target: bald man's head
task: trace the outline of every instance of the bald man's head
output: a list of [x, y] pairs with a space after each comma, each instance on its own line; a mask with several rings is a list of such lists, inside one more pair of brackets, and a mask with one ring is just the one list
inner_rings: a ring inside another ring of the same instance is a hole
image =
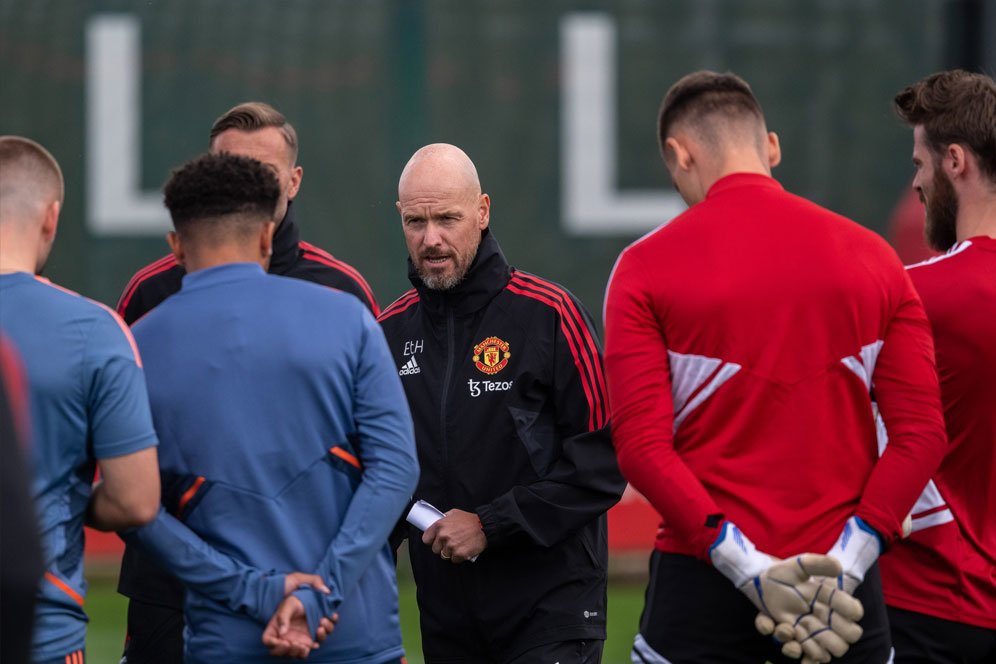
[[47, 207], [54, 202], [63, 203], [64, 187], [62, 172], [54, 157], [43, 147], [30, 139], [16, 136], [0, 136], [0, 223], [41, 221]]
[[476, 167], [466, 153], [458, 147], [443, 143], [426, 145], [414, 153], [406, 165], [399, 179], [399, 199], [403, 201], [408, 193], [433, 189], [444, 190], [474, 197], [481, 195], [481, 187]]
[[489, 224], [490, 198], [482, 192], [476, 168], [468, 156], [457, 147], [447, 144], [432, 144], [419, 149], [407, 163], [399, 180], [399, 199], [397, 203], [411, 260], [423, 282], [433, 290], [449, 290], [461, 282], [476, 255], [482, 232]]

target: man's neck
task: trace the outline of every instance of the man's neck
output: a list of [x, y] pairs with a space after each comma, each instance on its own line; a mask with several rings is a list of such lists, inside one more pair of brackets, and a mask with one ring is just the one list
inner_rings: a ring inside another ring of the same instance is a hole
[[37, 246], [24, 238], [21, 234], [12, 232], [6, 232], [0, 231], [0, 273], [24, 272], [35, 275], [38, 252]]
[[219, 247], [201, 252], [192, 252], [188, 251], [184, 258], [183, 267], [189, 273], [222, 265], [236, 263], [254, 263], [262, 265], [265, 270], [267, 261], [260, 260], [258, 248], [254, 247], [252, 251], [239, 247]]
[[959, 208], [957, 226], [957, 240], [961, 241], [973, 237], [986, 236], [996, 239], [996, 193], [979, 196], [961, 196], [959, 200]]

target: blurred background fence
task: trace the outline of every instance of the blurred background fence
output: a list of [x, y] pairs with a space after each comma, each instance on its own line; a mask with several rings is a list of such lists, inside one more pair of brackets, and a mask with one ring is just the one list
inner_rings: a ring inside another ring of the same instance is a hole
[[[67, 193], [59, 236], [46, 276], [112, 306], [132, 272], [166, 252], [163, 236], [169, 225], [158, 190], [171, 168], [206, 149], [208, 130], [215, 117], [242, 100], [266, 100], [285, 113], [298, 130], [305, 176], [297, 204], [303, 237], [361, 269], [384, 306], [407, 289], [404, 246], [394, 206], [397, 178], [410, 153], [425, 143], [444, 141], [462, 146], [477, 164], [485, 190], [492, 194], [492, 225], [512, 264], [566, 284], [599, 319], [605, 283], [617, 253], [628, 243], [682, 209], [658, 156], [655, 134], [656, 109], [670, 83], [698, 68], [736, 71], [752, 84], [783, 144], [783, 163], [774, 174], [789, 188], [900, 242], [900, 253], [910, 262], [921, 252], [922, 207], [909, 193], [911, 134], [891, 115], [891, 98], [901, 87], [935, 70], [954, 66], [996, 72], [996, 2], [980, 0], [216, 0], [0, 0], [0, 133], [30, 136], [50, 148], [65, 170]], [[641, 568], [654, 533], [654, 513], [634, 492], [610, 513], [610, 543], [615, 554], [633, 550]], [[114, 617], [92, 632], [110, 658], [118, 650], [122, 606], [106, 577], [91, 606], [111, 603]], [[91, 536], [89, 551], [116, 573], [117, 538]]]

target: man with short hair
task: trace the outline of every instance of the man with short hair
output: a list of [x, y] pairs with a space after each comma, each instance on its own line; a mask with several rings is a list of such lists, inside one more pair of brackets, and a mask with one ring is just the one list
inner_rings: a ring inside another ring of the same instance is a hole
[[[280, 186], [276, 208], [277, 227], [273, 237], [273, 252], [268, 269], [269, 273], [308, 281], [353, 294], [376, 316], [379, 310], [370, 287], [356, 269], [315, 246], [300, 240], [293, 202], [301, 186], [304, 170], [297, 164], [298, 138], [294, 128], [279, 111], [264, 102], [246, 102], [232, 108], [216, 120], [210, 132], [209, 148], [212, 153], [226, 152], [257, 159], [273, 172]], [[176, 661], [182, 654], [183, 622], [181, 610], [183, 605], [182, 586], [153, 563], [129, 547], [124, 553], [118, 591], [129, 597], [128, 628], [125, 650], [129, 664], [148, 664]], [[180, 289], [185, 270], [171, 254], [139, 270], [126, 286], [116, 307], [127, 323], [132, 324]]]
[[[271, 171], [254, 159], [223, 153], [203, 156], [174, 171], [163, 192], [176, 230], [168, 236], [177, 262], [186, 268], [181, 290], [135, 324], [135, 337], [145, 356], [151, 408], [160, 439], [164, 508], [153, 523], [125, 536], [131, 546], [138, 542], [187, 585], [184, 662], [270, 662], [268, 648], [318, 661], [354, 664], [396, 664], [403, 659], [394, 564], [387, 538], [413, 490], [418, 473], [410, 416], [381, 330], [367, 309], [354, 296], [297, 280], [267, 274], [279, 187]], [[305, 579], [325, 591], [298, 589], [271, 622], [280, 601], [298, 585], [266, 570], [312, 569], [322, 580]], [[340, 616], [333, 637], [318, 648], [310, 639], [336, 611]], [[291, 617], [307, 636], [303, 652], [277, 626]], [[265, 643], [261, 638], [266, 621], [271, 621]]]
[[[783, 601], [770, 577], [788, 572], [780, 561], [803, 551], [828, 552], [833, 566], [840, 565], [836, 584], [862, 601], [864, 616], [857, 628], [831, 610], [844, 594], [828, 594], [807, 577], [817, 573], [804, 564], [788, 585], [817, 604], [789, 609], [777, 622], [795, 615], [802, 627], [784, 654], [816, 661], [870, 662], [885, 663], [890, 657], [889, 635], [876, 560], [881, 549], [901, 536], [903, 520], [946, 448], [930, 331], [923, 308], [895, 253], [873, 232], [783, 190], [770, 173], [780, 160], [780, 148], [750, 87], [736, 75], [701, 71], [680, 78], [664, 97], [658, 121], [659, 147], [673, 183], [690, 209], [625, 249], [617, 261], [606, 291], [606, 368], [619, 464], [625, 476], [661, 514], [663, 521], [652, 557], [647, 599], [633, 651], [633, 662], [782, 662], [777, 646], [754, 630], [754, 615], [762, 609], [760, 627]], [[877, 412], [890, 433], [887, 446], [876, 437]]]
[[386, 309], [380, 319], [412, 410], [422, 475], [414, 495], [446, 513], [422, 533], [413, 526], [405, 528], [417, 589], [423, 648], [426, 663], [594, 664], [600, 661], [606, 621], [607, 540], [606, 511], [617, 502], [625, 486], [614, 461], [602, 375], [601, 353], [592, 321], [582, 305], [561, 286], [509, 266], [490, 228], [490, 198], [482, 191], [475, 166], [463, 151], [453, 145], [433, 144], [416, 151], [400, 176], [398, 209], [410, 257], [408, 274], [414, 288]]
[[996, 396], [996, 83], [991, 77], [960, 71], [936, 73], [900, 91], [895, 98], [896, 113], [913, 129], [914, 189], [926, 206], [926, 236], [932, 248], [946, 254], [909, 267], [910, 276], [921, 297], [933, 329], [945, 420], [950, 447], [941, 465], [912, 511], [912, 537], [899, 543], [881, 560], [883, 586], [898, 663], [977, 664], [996, 661]]
[[[87, 587], [83, 575], [84, 523], [99, 530], [115, 530], [142, 524], [154, 518], [160, 499], [156, 443], [138, 351], [127, 327], [113, 311], [37, 276], [44, 267], [54, 241], [64, 194], [61, 170], [50, 153], [32, 140], [15, 136], [1, 136], [0, 147], [0, 332], [14, 343], [22, 357], [28, 378], [33, 441], [31, 486], [39, 520], [46, 572], [39, 590], [32, 661], [38, 663], [83, 664], [87, 616], [82, 609]], [[98, 462], [102, 481], [91, 488]]]

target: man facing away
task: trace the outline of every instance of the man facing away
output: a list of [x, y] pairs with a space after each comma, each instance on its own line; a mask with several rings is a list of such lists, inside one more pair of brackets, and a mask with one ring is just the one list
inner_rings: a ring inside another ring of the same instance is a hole
[[[275, 215], [277, 226], [273, 239], [273, 250], [268, 269], [269, 273], [309, 281], [353, 294], [377, 316], [379, 310], [370, 287], [356, 269], [315, 246], [301, 240], [293, 203], [301, 186], [304, 168], [297, 164], [298, 138], [294, 128], [278, 110], [263, 102], [246, 102], [232, 108], [216, 120], [210, 132], [209, 148], [212, 153], [226, 152], [257, 159], [273, 172], [280, 186]], [[125, 651], [129, 664], [150, 664], [176, 662], [183, 651], [182, 586], [146, 557], [128, 546], [122, 562], [119, 592], [129, 597], [128, 630]], [[125, 288], [116, 307], [128, 325], [133, 323], [180, 289], [185, 269], [172, 253], [137, 271]]]
[[490, 229], [490, 198], [482, 192], [475, 166], [463, 151], [451, 145], [433, 144], [416, 151], [400, 176], [398, 209], [410, 257], [409, 278], [415, 287], [386, 309], [380, 319], [413, 414], [422, 475], [414, 495], [447, 513], [423, 533], [411, 526], [406, 529], [416, 584], [425, 659], [429, 664], [538, 663], [598, 663], [605, 637], [607, 552], [606, 511], [617, 502], [625, 486], [614, 461], [602, 375], [601, 352], [590, 316], [572, 295], [558, 284], [510, 267]]
[[301, 281], [264, 273], [271, 250], [278, 185], [270, 170], [256, 160], [225, 154], [208, 154], [176, 170], [165, 186], [165, 200], [176, 229], [168, 236], [178, 263], [185, 267], [182, 289], [135, 324], [136, 341], [147, 355], [147, 375], [153, 419], [160, 433], [165, 507], [152, 524], [127, 535], [130, 545], [139, 542], [188, 585], [185, 603], [185, 662], [270, 661], [260, 634], [292, 583], [268, 570], [312, 570], [321, 578], [329, 593], [301, 589], [290, 599], [300, 620], [307, 613], [310, 635], [315, 633], [323, 616], [341, 615], [332, 638], [309, 655], [313, 661], [383, 664], [402, 660], [394, 560], [386, 539], [413, 490], [418, 474], [410, 416], [383, 335], [372, 314], [353, 296]]
[[996, 84], [991, 77], [959, 71], [936, 73], [901, 91], [894, 100], [898, 115], [913, 128], [914, 188], [926, 206], [926, 236], [932, 248], [947, 254], [909, 267], [910, 276], [921, 297], [933, 329], [949, 449], [937, 473], [913, 509], [911, 537], [895, 546], [882, 560], [883, 585], [898, 663], [977, 664], [996, 661], [996, 402]]
[[[700, 71], [682, 78], [666, 93], [659, 116], [659, 146], [674, 185], [691, 208], [622, 251], [610, 279], [606, 299], [606, 367], [619, 463], [623, 473], [660, 513], [663, 521], [652, 557], [647, 599], [633, 651], [633, 662], [779, 662], [782, 658], [771, 641], [755, 632], [752, 619], [758, 608], [773, 613], [768, 579], [775, 562], [803, 551], [828, 552], [842, 564], [838, 585], [864, 603], [863, 636], [840, 661], [886, 663], [891, 648], [876, 558], [883, 547], [901, 536], [903, 520], [946, 448], [930, 331], [923, 308], [895, 253], [876, 234], [784, 190], [769, 174], [781, 158], [777, 136], [768, 132], [760, 106], [746, 82], [734, 75]], [[842, 655], [859, 631], [823, 609], [810, 616], [803, 617], [806, 657], [814, 662]], [[876, 434], [876, 411], [890, 432], [888, 446], [880, 450]], [[807, 571], [790, 583], [808, 594]]]
[[[37, 511], [46, 572], [38, 593], [32, 661], [41, 664], [83, 664], [87, 616], [82, 608], [87, 588], [83, 573], [84, 523], [100, 530], [116, 530], [142, 524], [154, 518], [159, 501], [159, 478], [154, 435], [139, 353], [128, 329], [113, 311], [37, 276], [44, 267], [54, 241], [63, 197], [63, 181], [60, 168], [50, 153], [32, 140], [14, 136], [1, 136], [0, 147], [0, 332], [16, 346], [23, 361], [28, 380], [33, 444], [31, 454], [31, 490]], [[96, 464], [100, 463], [101, 482], [92, 488]]]

